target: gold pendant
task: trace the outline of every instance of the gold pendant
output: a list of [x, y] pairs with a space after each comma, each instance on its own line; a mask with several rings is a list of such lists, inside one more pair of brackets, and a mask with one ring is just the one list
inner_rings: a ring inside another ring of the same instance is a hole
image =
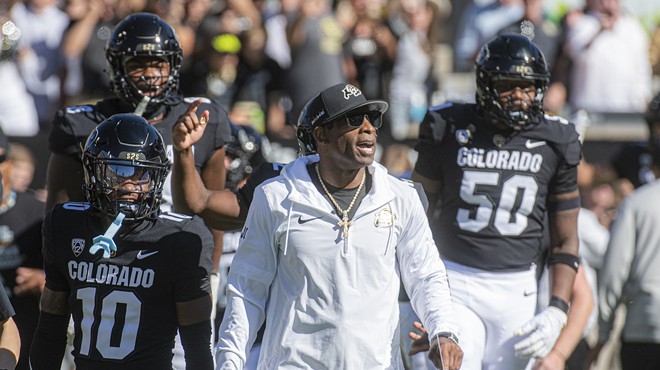
[[344, 213], [342, 218], [343, 219], [338, 222], [338, 226], [343, 229], [342, 235], [342, 239], [346, 239], [348, 236], [349, 228], [352, 224], [352, 222], [348, 220], [347, 214], [345, 213]]

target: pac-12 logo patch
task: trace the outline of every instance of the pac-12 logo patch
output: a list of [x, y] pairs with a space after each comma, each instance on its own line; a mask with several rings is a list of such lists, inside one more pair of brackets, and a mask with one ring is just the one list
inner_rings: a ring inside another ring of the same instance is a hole
[[79, 238], [73, 238], [71, 242], [71, 244], [72, 250], [75, 256], [77, 257], [81, 254], [85, 247], [85, 239]]

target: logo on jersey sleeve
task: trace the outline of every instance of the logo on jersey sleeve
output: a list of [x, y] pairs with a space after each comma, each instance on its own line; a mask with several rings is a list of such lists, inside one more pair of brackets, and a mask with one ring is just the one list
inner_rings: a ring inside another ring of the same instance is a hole
[[537, 148], [543, 146], [547, 144], [546, 141], [533, 141], [529, 139], [525, 142], [525, 147], [528, 149], [532, 149]]
[[150, 252], [144, 253], [144, 251], [142, 250], [140, 250], [137, 255], [137, 259], [140, 260], [141, 260], [156, 254], [159, 252], [158, 250]]
[[79, 106], [75, 106], [69, 107], [65, 111], [69, 114], [75, 114], [91, 112], [93, 111], [93, 107], [89, 105], [83, 105]]
[[468, 130], [462, 129], [458, 130], [456, 130], [455, 137], [456, 135], [456, 139], [459, 144], [459, 145], [464, 146], [468, 144], [472, 139], [472, 132]]
[[71, 242], [71, 245], [72, 251], [76, 257], [79, 257], [85, 247], [85, 239], [79, 238], [73, 238]]
[[391, 228], [396, 220], [398, 219], [398, 215], [396, 213], [392, 213], [389, 208], [384, 208], [376, 213], [374, 223], [375, 227], [380, 228]]

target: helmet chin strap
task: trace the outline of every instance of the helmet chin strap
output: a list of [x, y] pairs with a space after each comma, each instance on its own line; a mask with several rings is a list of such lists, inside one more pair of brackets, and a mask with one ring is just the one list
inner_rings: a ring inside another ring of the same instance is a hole
[[134, 114], [141, 116], [143, 115], [151, 99], [148, 95], [143, 95], [143, 97], [140, 102], [136, 107], [134, 111]]

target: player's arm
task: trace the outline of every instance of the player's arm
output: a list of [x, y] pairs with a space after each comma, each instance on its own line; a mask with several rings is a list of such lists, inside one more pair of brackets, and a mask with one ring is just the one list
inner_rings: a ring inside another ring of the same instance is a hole
[[20, 337], [15, 321], [13, 319], [15, 312], [4, 289], [5, 289], [4, 285], [0, 284], [0, 369], [14, 369], [17, 363], [19, 357], [21, 344]]
[[210, 295], [207, 295], [185, 302], [176, 302], [177, 317], [179, 326], [179, 331], [183, 348], [185, 353], [186, 367], [189, 369], [213, 369], [213, 360], [210, 348], [211, 336], [211, 323], [210, 319], [212, 304]]
[[594, 302], [592, 290], [586, 278], [584, 268], [580, 267], [576, 276], [572, 294], [566, 327], [562, 331], [549, 354], [542, 359], [537, 365], [539, 370], [546, 370], [564, 368], [566, 360], [573, 352], [580, 341], [584, 330], [594, 307]]
[[437, 180], [434, 180], [423, 175], [416, 171], [413, 171], [411, 178], [411, 180], [415, 182], [420, 183], [424, 190], [424, 192], [427, 198], [428, 206], [426, 209], [427, 215], [429, 218], [433, 213], [438, 200], [441, 186], [441, 182]]
[[516, 330], [513, 334], [525, 338], [514, 345], [517, 357], [524, 358], [532, 357], [543, 358], [548, 355], [568, 321], [569, 302], [573, 289], [575, 278], [579, 265], [578, 251], [577, 218], [579, 210], [579, 199], [577, 190], [565, 193], [550, 195], [548, 212], [550, 241], [550, 253], [547, 261], [550, 281], [550, 291], [551, 295], [549, 305], [524, 325]]
[[59, 370], [65, 351], [70, 313], [68, 302], [68, 292], [64, 291], [54, 291], [46, 287], [41, 296], [39, 321], [35, 331], [30, 350], [30, 362], [32, 369], [37, 370], [50, 369]]
[[173, 156], [172, 178], [173, 206], [176, 211], [187, 214], [199, 214], [205, 208], [210, 192], [205, 186], [196, 168], [193, 150], [193, 145], [203, 136], [209, 117], [209, 111], [204, 111], [199, 119], [195, 113], [202, 100], [198, 100], [190, 104], [186, 112], [178, 120], [172, 128], [172, 135], [174, 151]]
[[48, 164], [47, 171], [47, 198], [45, 212], [50, 211], [56, 204], [71, 201], [83, 201], [85, 198], [82, 188], [83, 182], [83, 168], [81, 162], [68, 155], [56, 153], [51, 153]]
[[578, 250], [579, 242], [577, 228], [577, 222], [579, 210], [579, 196], [577, 191], [568, 193], [552, 195], [549, 198], [551, 206], [556, 209], [548, 211], [551, 248], [548, 260], [548, 266], [550, 274], [550, 278], [551, 296], [559, 298], [566, 302], [570, 300], [573, 289], [573, 286], [579, 263]]
[[[208, 119], [208, 112], [204, 112], [198, 120], [192, 107], [194, 102], [189, 110], [193, 114], [182, 117], [173, 128], [174, 156], [172, 179], [172, 186], [175, 210], [179, 212], [197, 214], [201, 216], [209, 226], [222, 230], [226, 230], [238, 228], [235, 224], [229, 225], [224, 224], [229, 220], [239, 216], [240, 208], [235, 194], [229, 190], [211, 190], [208, 188], [216, 189], [223, 189], [225, 181], [224, 160], [224, 149], [215, 153], [204, 169], [202, 176], [197, 172], [192, 147], [202, 136], [206, 127], [205, 123]], [[221, 161], [221, 170], [217, 169]], [[209, 188], [207, 184], [212, 184]]]
[[0, 369], [13, 369], [16, 365], [19, 356], [21, 343], [19, 333], [16, 325], [12, 317], [10, 317], [0, 322]]

